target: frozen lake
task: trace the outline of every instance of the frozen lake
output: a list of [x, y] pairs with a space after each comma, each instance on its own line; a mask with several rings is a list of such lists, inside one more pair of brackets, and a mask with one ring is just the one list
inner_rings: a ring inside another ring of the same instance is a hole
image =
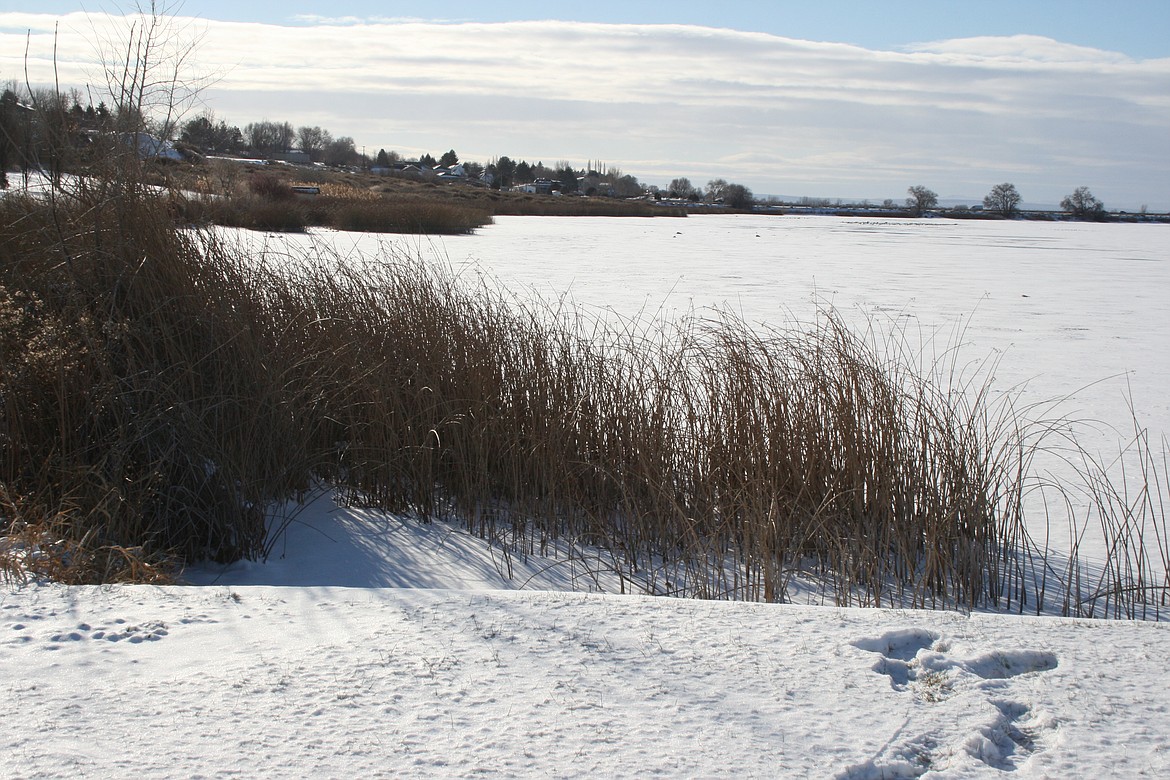
[[1131, 393], [1140, 421], [1160, 437], [1170, 426], [1170, 228], [1155, 225], [708, 215], [679, 219], [501, 217], [472, 236], [428, 240], [396, 239], [405, 249], [447, 257], [453, 265], [477, 264], [512, 287], [528, 287], [553, 300], [568, 292], [579, 304], [635, 315], [638, 311], [680, 313], [694, 307], [729, 306], [750, 321], [783, 322], [812, 317], [818, 302], [831, 304], [856, 323], [902, 321], [915, 339], [937, 333], [943, 345], [954, 342], [957, 328], [963, 328], [964, 355], [970, 360], [1000, 356], [996, 385], [1005, 390], [1026, 381], [1025, 399], [1036, 400], [1073, 395], [1065, 413], [1130, 428], [1127, 395]]

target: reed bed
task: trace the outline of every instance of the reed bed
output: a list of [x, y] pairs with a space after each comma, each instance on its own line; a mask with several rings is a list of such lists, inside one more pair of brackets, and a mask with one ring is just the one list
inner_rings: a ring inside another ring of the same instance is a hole
[[683, 208], [661, 206], [646, 200], [629, 200], [605, 197], [558, 196], [538, 195], [515, 195], [487, 202], [494, 214], [514, 216], [593, 216], [616, 217], [687, 217], [687, 210]]
[[[1084, 490], [1037, 479], [1031, 464], [1056, 429], [1005, 402], [993, 405], [988, 387], [961, 367], [955, 350], [928, 359], [895, 333], [855, 332], [828, 308], [813, 322], [772, 329], [751, 326], [728, 312], [693, 313], [676, 321], [601, 319], [570, 303], [518, 298], [486, 278], [407, 257], [251, 256], [208, 232], [174, 228], [174, 201], [131, 190], [116, 197], [83, 191], [47, 201], [9, 196], [0, 202], [0, 384], [3, 441], [0, 451], [0, 568], [75, 581], [160, 578], [168, 563], [266, 556], [283, 526], [271, 510], [322, 483], [351, 503], [429, 518], [454, 519], [517, 554], [587, 548], [600, 551], [634, 591], [708, 598], [784, 601], [812, 588], [829, 603], [1061, 612], [1074, 615], [1158, 617], [1167, 595], [1166, 465], [1137, 434], [1142, 489], [1133, 494], [1086, 456]], [[1110, 559], [1097, 570], [1073, 557], [1059, 564], [1027, 531], [1026, 514], [1044, 490], [1042, 507], [1081, 506], [1111, 534]]]
[[176, 207], [185, 221], [195, 224], [209, 224], [276, 232], [303, 232], [309, 227], [326, 227], [340, 230], [379, 233], [433, 234], [466, 234], [491, 222], [491, 212], [475, 205], [458, 203], [435, 198], [381, 195], [370, 190], [339, 184], [311, 185], [319, 191], [311, 196], [297, 194], [290, 182], [270, 174], [253, 174], [243, 183], [238, 183], [224, 196], [210, 196], [192, 192], [189, 196], [175, 199]]
[[[280, 397], [279, 376], [267, 371], [265, 333], [245, 299], [257, 297], [255, 273], [225, 256], [205, 256], [190, 234], [175, 229], [168, 201], [138, 188], [110, 198], [105, 190], [79, 189], [52, 202], [9, 196], [0, 201], [0, 384], [3, 400], [3, 446], [0, 450], [0, 509], [10, 532], [30, 529], [56, 542], [95, 550], [138, 549], [146, 560], [255, 557], [262, 552], [265, 535], [263, 504], [288, 492], [284, 481], [296, 473], [289, 459], [302, 451], [295, 420]], [[105, 579], [101, 570], [75, 576]]]

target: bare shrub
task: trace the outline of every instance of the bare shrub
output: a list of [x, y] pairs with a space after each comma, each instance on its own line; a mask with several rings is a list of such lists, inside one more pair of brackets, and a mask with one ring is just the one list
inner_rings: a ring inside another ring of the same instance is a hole
[[248, 181], [249, 192], [265, 200], [275, 202], [289, 202], [295, 200], [296, 196], [292, 187], [287, 181], [269, 173], [253, 173]]

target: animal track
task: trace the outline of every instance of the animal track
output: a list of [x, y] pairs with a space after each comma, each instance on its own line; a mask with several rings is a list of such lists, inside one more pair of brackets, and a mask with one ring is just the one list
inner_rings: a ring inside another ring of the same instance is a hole
[[[56, 650], [73, 642], [94, 641], [103, 641], [114, 643], [125, 641], [131, 644], [158, 641], [169, 634], [168, 624], [158, 621], [149, 621], [132, 625], [127, 619], [117, 618], [108, 625], [93, 626], [83, 622], [69, 629], [56, 631], [45, 636], [49, 650]], [[9, 630], [16, 633], [9, 641], [16, 644], [26, 644], [34, 640], [30, 626], [22, 622], [15, 622], [8, 625]]]
[[[46, 644], [48, 650], [57, 650], [76, 642], [99, 641], [114, 644], [123, 642], [134, 644], [157, 641], [169, 635], [172, 628], [162, 621], [147, 621], [135, 622], [125, 618], [117, 618], [93, 624], [81, 622], [64, 629], [51, 627], [52, 623], [45, 618], [57, 617], [57, 612], [46, 614], [10, 614], [11, 622], [0, 623], [0, 645], [25, 645], [38, 641]], [[206, 623], [219, 623], [216, 619], [206, 614], [191, 612], [173, 623], [183, 626]]]
[[992, 725], [982, 730], [978, 736], [971, 739], [966, 746], [968, 753], [994, 768], [1006, 771], [1015, 771], [1024, 760], [1037, 751], [1037, 729], [1031, 724], [1032, 716], [1030, 708], [1017, 702], [993, 699], [992, 703], [999, 713]]
[[131, 626], [125, 619], [120, 618], [113, 621], [113, 625], [92, 627], [85, 623], [79, 624], [74, 631], [52, 635], [49, 641], [62, 642], [90, 640], [102, 640], [110, 642], [126, 641], [133, 644], [149, 641], [157, 641], [169, 634], [166, 624], [158, 621], [151, 621]]
[[853, 643], [855, 647], [870, 652], [880, 653], [881, 658], [873, 667], [875, 671], [890, 677], [892, 687], [896, 690], [906, 690], [918, 677], [919, 667], [915, 662], [919, 652], [932, 647], [939, 638], [938, 634], [922, 629], [901, 629], [884, 634], [876, 639], [863, 639]]
[[[1027, 674], [1045, 672], [1058, 667], [1056, 654], [1043, 651], [993, 651], [968, 660], [957, 660], [949, 657], [950, 646], [936, 633], [922, 629], [912, 628], [888, 632], [879, 637], [859, 640], [852, 644], [859, 649], [880, 654], [872, 670], [889, 677], [894, 691], [911, 691], [918, 700], [931, 704], [942, 702], [958, 692], [964, 693], [967, 701], [986, 692], [1004, 689], [1012, 678]], [[936, 756], [963, 753], [997, 770], [1014, 772], [1032, 755], [1040, 751], [1042, 724], [1038, 722], [1028, 706], [1008, 699], [988, 699], [978, 712], [994, 711], [993, 719], [973, 726], [966, 739], [948, 749], [929, 733], [919, 737], [891, 740], [875, 758], [846, 770], [842, 778], [881, 777], [918, 777], [935, 768]]]

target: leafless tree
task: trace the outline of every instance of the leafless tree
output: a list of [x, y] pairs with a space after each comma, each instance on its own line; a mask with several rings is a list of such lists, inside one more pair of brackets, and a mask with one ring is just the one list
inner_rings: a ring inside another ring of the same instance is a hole
[[243, 133], [246, 141], [255, 152], [264, 153], [284, 152], [291, 149], [297, 137], [297, 132], [289, 122], [277, 122], [264, 120], [259, 122], [251, 123], [245, 126]]
[[198, 72], [194, 58], [204, 35], [194, 21], [181, 19], [176, 13], [181, 3], [152, 0], [148, 3], [135, 3], [132, 12], [126, 16], [127, 26], [97, 41], [106, 90], [119, 123], [118, 130], [124, 133], [152, 132], [159, 137], [168, 140], [174, 137], [181, 118], [196, 102], [199, 94], [212, 80], [212, 76]]
[[724, 191], [723, 200], [725, 205], [731, 208], [740, 209], [749, 209], [754, 205], [755, 201], [754, 195], [750, 189], [743, 185], [734, 183], [729, 183]]
[[612, 184], [612, 189], [615, 196], [622, 198], [631, 198], [640, 196], [644, 193], [642, 186], [635, 176], [626, 174], [617, 178]]
[[1013, 183], [1003, 183], [994, 186], [983, 201], [983, 205], [986, 210], [997, 212], [1006, 217], [1012, 217], [1017, 211], [1022, 198]]
[[705, 191], [705, 200], [713, 202], [723, 201], [728, 184], [725, 179], [719, 178], [708, 181]]
[[668, 191], [671, 197], [680, 198], [688, 198], [698, 193], [697, 188], [694, 187], [688, 178], [684, 177], [680, 177], [672, 180], [668, 188]]
[[324, 150], [324, 160], [327, 164], [336, 166], [355, 165], [360, 161], [361, 156], [357, 151], [353, 137], [343, 136], [333, 140]]
[[333, 139], [329, 131], [323, 129], [318, 126], [303, 126], [297, 129], [297, 140], [300, 150], [309, 155], [312, 160], [317, 161], [321, 159], [326, 148], [332, 143]]
[[1099, 219], [1105, 214], [1104, 204], [1092, 194], [1088, 187], [1080, 186], [1073, 193], [1063, 199], [1060, 204], [1062, 209], [1079, 219]]
[[907, 207], [913, 212], [915, 216], [920, 216], [931, 209], [937, 207], [938, 203], [938, 197], [935, 192], [924, 186], [919, 185], [908, 188], [908, 196], [906, 202]]

